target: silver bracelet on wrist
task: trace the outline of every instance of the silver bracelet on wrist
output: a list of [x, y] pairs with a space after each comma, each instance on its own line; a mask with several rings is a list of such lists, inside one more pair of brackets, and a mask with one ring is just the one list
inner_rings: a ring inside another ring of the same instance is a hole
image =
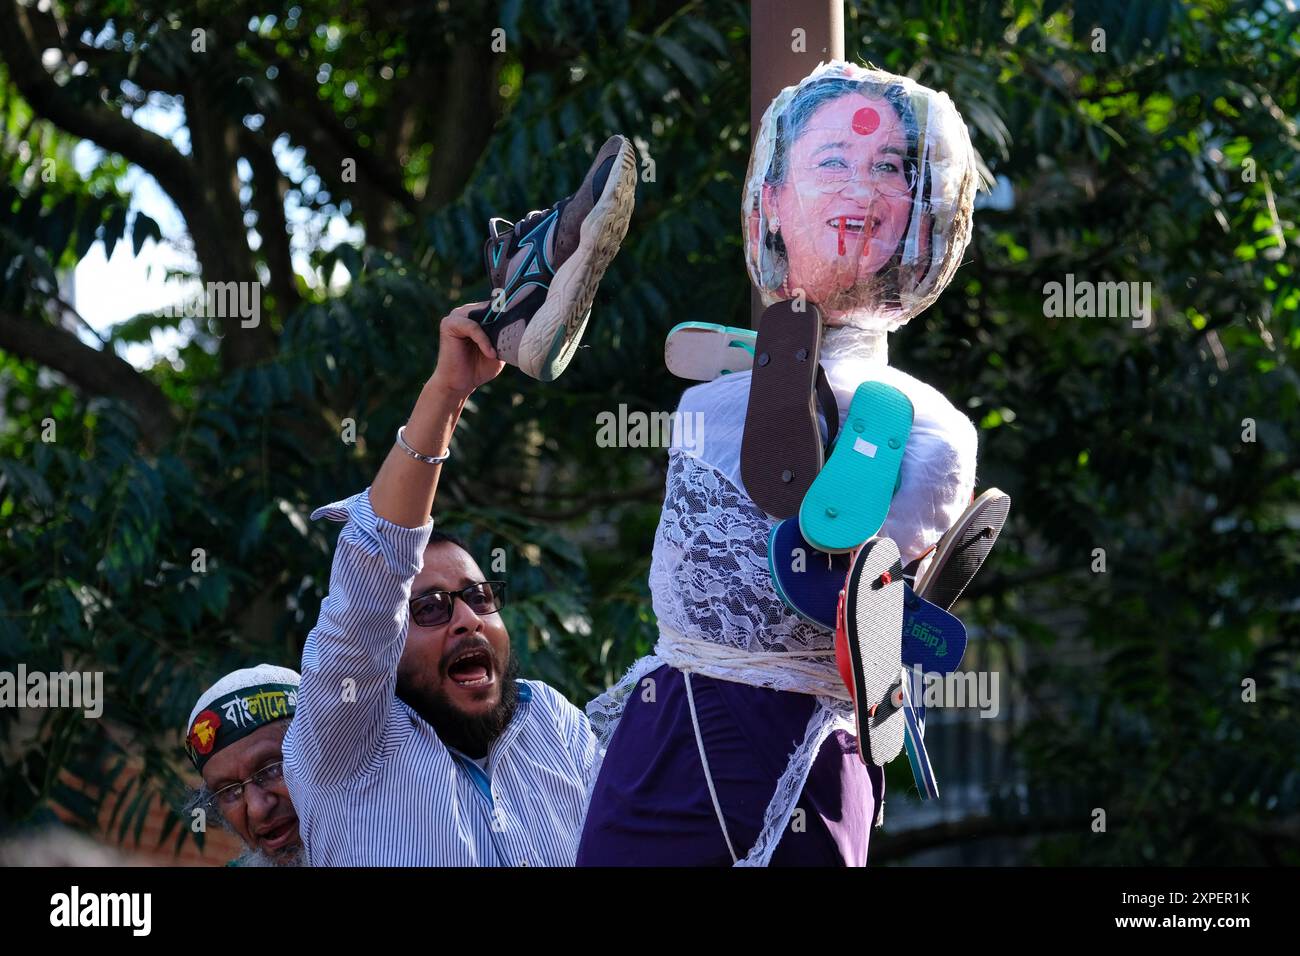
[[419, 453], [406, 442], [404, 435], [405, 426], [400, 426], [395, 440], [402, 451], [415, 460], [432, 465], [441, 463], [447, 460], [450, 454], [450, 449], [445, 450], [441, 456], [433, 457]]

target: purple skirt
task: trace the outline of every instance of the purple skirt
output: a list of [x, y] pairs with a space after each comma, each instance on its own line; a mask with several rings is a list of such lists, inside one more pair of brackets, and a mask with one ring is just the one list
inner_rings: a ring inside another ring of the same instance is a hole
[[[594, 788], [577, 855], [578, 866], [728, 866], [732, 864], [702, 768], [682, 673], [665, 664], [647, 676], [654, 679], [655, 701], [643, 700], [644, 680], [634, 688], [610, 744]], [[802, 742], [817, 701], [809, 695], [777, 691], [694, 675], [692, 685], [704, 745], [718, 798], [737, 857], [744, 858], [761, 832], [764, 814], [791, 754]], [[884, 788], [883, 769], [862, 764], [853, 735], [835, 730], [820, 747], [793, 815], [770, 858], [773, 866], [865, 866], [871, 827], [878, 814]]]

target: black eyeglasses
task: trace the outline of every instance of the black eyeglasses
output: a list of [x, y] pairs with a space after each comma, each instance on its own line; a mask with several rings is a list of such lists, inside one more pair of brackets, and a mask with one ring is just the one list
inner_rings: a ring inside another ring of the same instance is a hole
[[424, 592], [410, 601], [410, 612], [413, 621], [420, 626], [435, 627], [446, 623], [451, 619], [455, 601], [458, 597], [477, 614], [484, 615], [499, 611], [504, 604], [506, 583], [502, 581], [485, 581], [457, 590], [432, 590]]

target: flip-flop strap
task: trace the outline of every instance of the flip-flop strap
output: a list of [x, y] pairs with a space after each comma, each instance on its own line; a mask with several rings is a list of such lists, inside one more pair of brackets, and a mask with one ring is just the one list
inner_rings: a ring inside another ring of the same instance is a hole
[[905, 744], [916, 784], [923, 800], [938, 799], [939, 793], [933, 770], [924, 741], [924, 723], [914, 696], [915, 692], [914, 673], [911, 669], [907, 669], [903, 685], [903, 704], [905, 727]]
[[816, 379], [816, 393], [827, 423], [828, 435], [824, 457], [829, 457], [830, 450], [836, 439], [839, 429], [839, 418], [838, 403], [823, 368], [819, 362]]
[[891, 582], [894, 580], [903, 580], [905, 571], [900, 558], [899, 560], [895, 560], [887, 571], [890, 576]]
[[904, 569], [904, 576], [908, 583], [915, 591], [916, 578], [922, 562], [932, 553], [936, 550], [937, 543], [927, 548], [918, 556], [912, 561], [907, 564]]

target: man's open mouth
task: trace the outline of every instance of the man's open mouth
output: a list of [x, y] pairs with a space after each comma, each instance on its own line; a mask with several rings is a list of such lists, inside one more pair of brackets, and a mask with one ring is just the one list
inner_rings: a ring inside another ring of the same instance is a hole
[[296, 815], [270, 826], [257, 833], [258, 842], [263, 850], [274, 850], [282, 848], [293, 838], [297, 823]]
[[491, 656], [487, 650], [480, 648], [471, 648], [456, 656], [447, 668], [447, 676], [458, 685], [467, 687], [486, 686], [492, 682], [493, 666]]

